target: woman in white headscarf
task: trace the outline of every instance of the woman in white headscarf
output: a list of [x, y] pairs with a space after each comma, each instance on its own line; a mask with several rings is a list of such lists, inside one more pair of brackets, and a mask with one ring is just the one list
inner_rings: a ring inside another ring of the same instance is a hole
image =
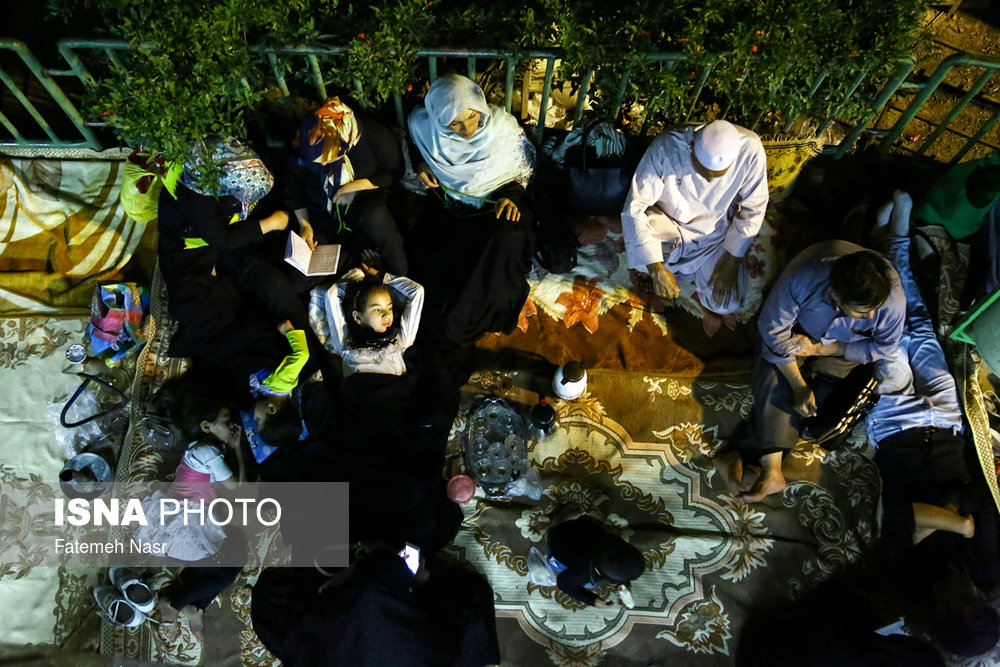
[[479, 209], [489, 203], [493, 204], [496, 217], [516, 221], [519, 217], [519, 203], [533, 171], [534, 149], [515, 119], [501, 107], [487, 104], [482, 88], [468, 78], [450, 73], [434, 81], [426, 96], [424, 107], [415, 109], [409, 119], [410, 133], [425, 162], [417, 170], [426, 188], [442, 188], [450, 198]]
[[467, 77], [451, 74], [435, 79], [425, 98], [425, 106], [414, 109], [408, 120], [410, 135], [423, 160], [416, 170], [428, 194], [428, 204], [414, 235], [421, 252], [411, 253], [412, 274], [427, 290], [425, 313], [437, 311], [443, 318], [444, 339], [457, 344], [469, 344], [488, 331], [512, 331], [527, 295], [526, 276], [534, 249], [534, 215], [524, 195], [534, 168], [534, 148], [515, 119], [501, 107], [488, 104], [481, 88]]

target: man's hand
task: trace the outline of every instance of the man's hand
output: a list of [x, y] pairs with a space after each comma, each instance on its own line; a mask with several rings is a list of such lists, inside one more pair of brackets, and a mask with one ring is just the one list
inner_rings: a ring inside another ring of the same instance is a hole
[[714, 302], [721, 306], [726, 306], [734, 299], [738, 297], [738, 286], [739, 270], [743, 260], [732, 255], [725, 251], [719, 259], [708, 282], [708, 286], [712, 289], [712, 297]]
[[423, 163], [417, 168], [417, 173], [423, 184], [424, 189], [432, 188], [436, 188], [440, 186], [438, 180], [427, 163]]
[[798, 357], [821, 356], [844, 356], [845, 348], [845, 343], [833, 342], [826, 344], [822, 344], [806, 335], [800, 334], [794, 334], [792, 337], [792, 352]]
[[505, 217], [507, 221], [518, 221], [521, 215], [519, 209], [513, 201], [507, 198], [501, 198], [497, 203], [495, 207], [496, 218], [501, 219]]
[[647, 269], [653, 282], [654, 294], [661, 297], [672, 299], [677, 298], [680, 294], [680, 289], [675, 278], [671, 272], [665, 268], [662, 262], [658, 262], [647, 265]]
[[802, 357], [819, 356], [819, 352], [822, 347], [820, 343], [808, 336], [803, 334], [792, 334], [791, 341], [790, 351], [794, 353], [796, 357]]
[[286, 320], [278, 325], [278, 329], [279, 333], [283, 336], [294, 329], [294, 327], [290, 320]]
[[814, 417], [817, 413], [817, 408], [815, 398], [812, 390], [807, 386], [793, 390], [793, 408], [795, 412], [804, 417]]

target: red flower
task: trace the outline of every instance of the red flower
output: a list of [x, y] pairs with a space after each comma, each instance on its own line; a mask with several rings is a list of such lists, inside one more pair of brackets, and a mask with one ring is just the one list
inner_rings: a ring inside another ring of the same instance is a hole
[[755, 45], [751, 45], [751, 52], [755, 52], [754, 53], [758, 51], [758, 47]]
[[519, 315], [517, 327], [523, 332], [526, 333], [529, 325], [528, 318], [537, 315], [537, 308], [534, 302], [531, 298], [528, 298], [525, 303]]
[[571, 292], [565, 292], [558, 297], [556, 303], [565, 307], [566, 311], [563, 320], [568, 329], [578, 322], [582, 323], [585, 329], [590, 333], [595, 333], [599, 326], [598, 315], [596, 310], [606, 292], [595, 286], [599, 279], [594, 279], [588, 282], [583, 276], [576, 276]]

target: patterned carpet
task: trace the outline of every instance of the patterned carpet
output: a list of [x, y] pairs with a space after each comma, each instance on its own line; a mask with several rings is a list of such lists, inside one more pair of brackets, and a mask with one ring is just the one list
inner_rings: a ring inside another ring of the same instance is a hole
[[[749, 414], [751, 399], [746, 384], [594, 370], [586, 395], [573, 402], [556, 401], [560, 426], [552, 437], [530, 447], [530, 458], [540, 469], [544, 491], [538, 503], [523, 497], [497, 502], [480, 496], [465, 506], [465, 525], [450, 550], [485, 574], [494, 588], [504, 664], [597, 665], [636, 661], [645, 664], [732, 664], [732, 652], [747, 613], [791, 598], [855, 559], [872, 539], [880, 484], [875, 466], [857, 450], [843, 450], [833, 454], [807, 444], [797, 448], [786, 465], [790, 484], [784, 493], [752, 506], [731, 498], [714, 470], [710, 457]], [[555, 588], [537, 587], [527, 579], [527, 555], [533, 545], [545, 551], [544, 535], [555, 510], [569, 504], [593, 516], [643, 552], [648, 571], [631, 586], [637, 606], [631, 610], [584, 607]], [[518, 374], [482, 373], [471, 382], [482, 391], [523, 400]], [[453, 448], [460, 448], [463, 422], [456, 423]]]

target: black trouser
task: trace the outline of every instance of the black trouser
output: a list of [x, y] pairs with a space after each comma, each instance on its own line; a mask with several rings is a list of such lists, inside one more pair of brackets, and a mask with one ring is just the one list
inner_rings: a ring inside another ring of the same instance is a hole
[[[237, 579], [244, 565], [226, 567], [214, 565], [215, 559], [210, 557], [200, 562], [184, 568], [175, 580], [169, 584], [165, 594], [170, 604], [175, 609], [180, 610], [187, 606], [192, 605], [203, 611], [218, 595]], [[229, 555], [235, 555], [242, 552], [244, 564], [246, 560], [247, 542], [245, 535], [240, 531], [234, 530], [220, 546], [220, 551]]]

